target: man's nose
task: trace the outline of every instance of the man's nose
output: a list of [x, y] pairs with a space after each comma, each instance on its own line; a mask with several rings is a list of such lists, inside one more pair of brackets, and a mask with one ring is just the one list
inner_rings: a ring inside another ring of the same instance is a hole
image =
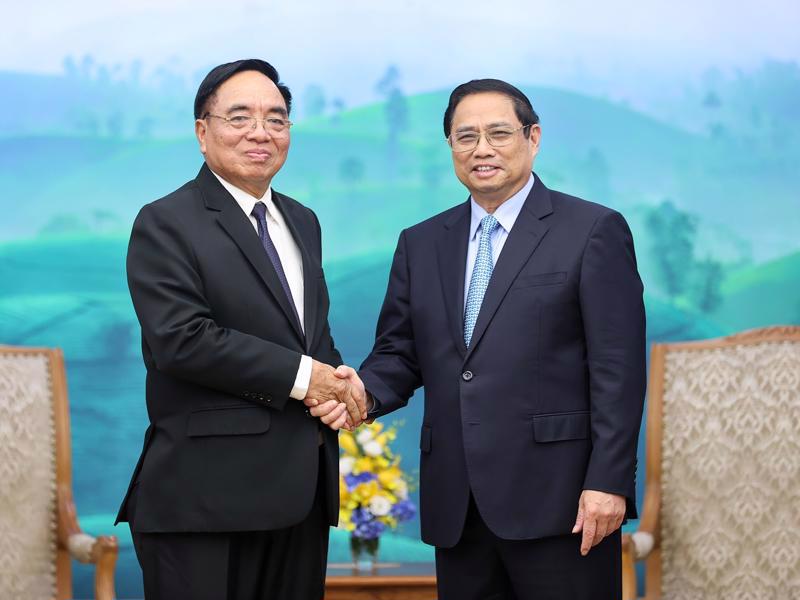
[[248, 136], [252, 139], [260, 139], [267, 140], [272, 138], [272, 134], [268, 128], [267, 129], [266, 119], [261, 119], [256, 121], [255, 126], [256, 127], [250, 128]]
[[486, 134], [480, 134], [477, 145], [472, 153], [478, 156], [482, 156], [493, 155], [495, 151], [494, 147], [490, 143], [489, 145], [488, 139]]

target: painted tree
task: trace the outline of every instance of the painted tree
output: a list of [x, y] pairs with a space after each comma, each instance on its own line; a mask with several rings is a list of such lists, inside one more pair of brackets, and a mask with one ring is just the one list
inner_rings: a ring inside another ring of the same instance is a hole
[[327, 105], [325, 94], [323, 89], [320, 85], [312, 84], [305, 89], [303, 97], [303, 104], [305, 116], [312, 118], [323, 115]]
[[390, 65], [376, 85], [376, 91], [385, 98], [385, 114], [387, 126], [387, 157], [390, 178], [394, 177], [397, 172], [397, 165], [399, 158], [399, 138], [408, 126], [408, 110], [407, 101], [399, 85], [400, 77], [399, 69], [394, 65]]
[[350, 156], [345, 158], [340, 162], [339, 169], [339, 173], [342, 180], [349, 185], [355, 185], [364, 178], [365, 168], [363, 161], [356, 157]]
[[724, 270], [721, 263], [710, 258], [694, 263], [693, 272], [692, 300], [697, 309], [706, 314], [713, 312], [720, 304], [722, 299], [721, 286], [724, 276]]
[[687, 213], [681, 211], [668, 199], [650, 211], [646, 221], [652, 251], [660, 280], [668, 297], [673, 300], [686, 290], [693, 262], [694, 242], [696, 227], [695, 219]]

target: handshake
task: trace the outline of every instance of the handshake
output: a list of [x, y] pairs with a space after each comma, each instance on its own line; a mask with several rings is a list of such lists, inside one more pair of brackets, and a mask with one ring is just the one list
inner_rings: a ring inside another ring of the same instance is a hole
[[335, 431], [343, 427], [351, 431], [367, 419], [367, 414], [369, 409], [367, 395], [364, 385], [354, 369], [343, 365], [335, 369], [331, 366], [314, 360], [312, 364], [312, 371], [307, 393], [303, 401], [312, 416], [319, 417], [321, 421]]

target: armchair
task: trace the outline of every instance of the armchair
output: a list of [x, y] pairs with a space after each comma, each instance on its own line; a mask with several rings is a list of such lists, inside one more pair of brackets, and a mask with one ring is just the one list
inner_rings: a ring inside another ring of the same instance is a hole
[[0, 346], [0, 597], [10, 600], [54, 598], [60, 600], [72, 598], [71, 558], [95, 564], [95, 595], [98, 600], [111, 600], [114, 596], [113, 575], [118, 552], [117, 539], [112, 536], [92, 537], [82, 532], [79, 526], [72, 494], [71, 448], [66, 379], [62, 352], [57, 349]]
[[769, 327], [714, 340], [652, 345], [647, 420], [645, 499], [638, 531], [623, 536], [623, 600], [636, 599], [635, 560], [646, 561], [645, 600], [787, 599], [800, 597], [800, 327]]

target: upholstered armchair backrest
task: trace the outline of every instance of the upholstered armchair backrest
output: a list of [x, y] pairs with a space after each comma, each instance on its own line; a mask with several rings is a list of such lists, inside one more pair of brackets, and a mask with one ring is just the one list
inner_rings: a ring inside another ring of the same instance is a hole
[[661, 475], [662, 497], [660, 527], [662, 598], [667, 600], [744, 599], [758, 600], [800, 598], [800, 336], [792, 329], [793, 334], [784, 339], [774, 329], [722, 339], [717, 347], [712, 344], [665, 345], [664, 360]]
[[50, 359], [47, 352], [20, 352], [0, 347], [0, 598], [12, 600], [21, 599], [48, 599], [56, 597], [56, 557], [57, 551], [55, 431]]

